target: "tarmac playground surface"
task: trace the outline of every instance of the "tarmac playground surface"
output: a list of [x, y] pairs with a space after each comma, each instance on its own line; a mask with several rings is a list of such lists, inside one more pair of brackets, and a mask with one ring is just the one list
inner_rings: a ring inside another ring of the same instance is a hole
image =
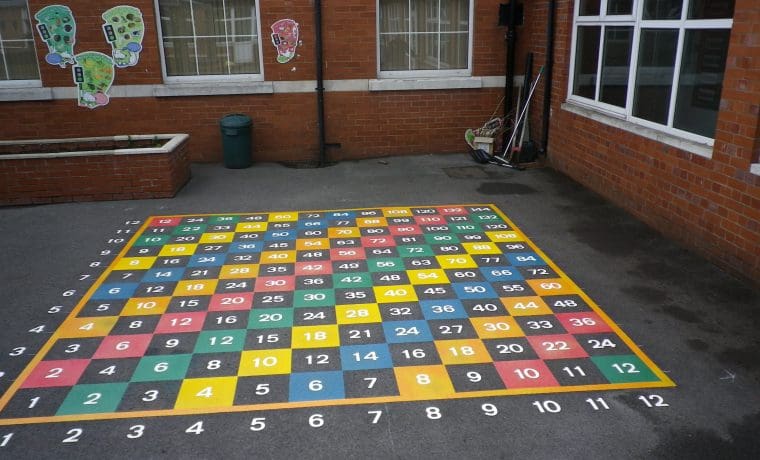
[[0, 458], [194, 457], [441, 458], [760, 458], [760, 360], [757, 356], [760, 298], [758, 289], [672, 243], [611, 204], [550, 169], [512, 170], [474, 164], [464, 155], [385, 158], [341, 163], [321, 169], [293, 169], [270, 163], [235, 171], [216, 164], [193, 165], [193, 177], [174, 199], [82, 203], [0, 208], [0, 251], [6, 262], [0, 269], [0, 399]]

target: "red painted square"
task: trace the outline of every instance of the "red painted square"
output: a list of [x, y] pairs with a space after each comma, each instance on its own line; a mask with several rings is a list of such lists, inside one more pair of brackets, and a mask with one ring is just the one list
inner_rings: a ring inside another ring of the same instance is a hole
[[397, 245], [395, 241], [392, 237], [385, 235], [378, 235], [376, 236], [366, 236], [361, 238], [361, 242], [363, 247], [367, 248], [382, 247], [389, 247]]
[[540, 358], [545, 359], [585, 358], [589, 356], [573, 336], [568, 334], [558, 334], [556, 335], [534, 336], [528, 336], [527, 339]]
[[391, 235], [397, 236], [416, 235], [422, 234], [420, 227], [416, 225], [401, 225], [397, 226], [388, 226]]
[[544, 362], [540, 360], [525, 360], [521, 361], [505, 361], [493, 362], [496, 369], [507, 388], [551, 387], [559, 386], [559, 384]]
[[34, 369], [22, 384], [21, 388], [61, 387], [75, 385], [89, 364], [90, 359], [75, 359], [71, 360], [61, 360], [41, 361]]
[[149, 345], [152, 338], [152, 334], [137, 334], [133, 335], [118, 335], [105, 337], [94, 354], [92, 359], [118, 358], [137, 357], [142, 357], [145, 353]]
[[158, 324], [154, 332], [155, 334], [168, 333], [198, 332], [202, 330], [206, 315], [205, 311], [199, 312], [177, 313], [164, 314]]
[[149, 226], [155, 227], [172, 226], [178, 226], [181, 222], [182, 218], [178, 217], [154, 217], [150, 222]]
[[444, 217], [440, 216], [432, 215], [426, 215], [422, 216], [417, 216], [414, 218], [416, 223], [419, 225], [441, 225], [447, 223]]
[[363, 248], [339, 248], [335, 249], [330, 249], [330, 256], [331, 260], [361, 260], [365, 259], [365, 252]]
[[305, 275], [317, 275], [332, 274], [332, 264], [328, 261], [307, 261], [305, 262], [296, 262], [295, 273], [296, 276]]
[[253, 294], [252, 292], [243, 292], [241, 293], [234, 293], [216, 294], [212, 296], [209, 305], [209, 311], [226, 311], [249, 310], [252, 308]]
[[467, 210], [463, 207], [440, 207], [442, 208], [437, 208], [439, 213], [445, 216], [463, 216], [468, 215]]
[[594, 312], [574, 312], [572, 313], [560, 313], [555, 315], [568, 332], [572, 334], [593, 333], [612, 332], [611, 327]]
[[275, 276], [273, 277], [261, 277], [256, 279], [254, 290], [256, 292], [290, 291], [295, 291], [295, 276]]

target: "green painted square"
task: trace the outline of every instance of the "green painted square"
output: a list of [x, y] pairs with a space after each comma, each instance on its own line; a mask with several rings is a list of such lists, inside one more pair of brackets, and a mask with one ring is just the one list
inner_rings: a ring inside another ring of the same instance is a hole
[[172, 235], [193, 235], [200, 234], [204, 233], [207, 227], [205, 224], [189, 224], [187, 225], [181, 225], [175, 228]]
[[117, 383], [95, 384], [85, 384], [75, 385], [70, 391], [55, 415], [85, 414], [115, 412], [126, 390], [128, 383], [124, 382]]
[[339, 273], [333, 275], [333, 284], [335, 288], [371, 287], [373, 285], [371, 275], [365, 272], [359, 273]]
[[322, 290], [296, 290], [294, 296], [294, 307], [298, 308], [301, 307], [310, 307], [333, 306], [335, 305], [335, 297], [333, 289], [324, 289]]
[[648, 382], [660, 380], [646, 365], [640, 358], [634, 355], [613, 355], [611, 356], [602, 356], [590, 357], [594, 363], [608, 380], [612, 383]]
[[190, 363], [192, 356], [191, 354], [181, 354], [179, 355], [164, 355], [144, 356], [140, 361], [132, 377], [132, 382], [162, 381], [173, 380], [180, 380], [184, 378]]
[[434, 233], [432, 234], [426, 234], [425, 237], [427, 243], [432, 245], [439, 244], [455, 244], [460, 242], [459, 238], [456, 234], [442, 233]]
[[137, 240], [133, 246], [163, 246], [169, 241], [170, 237], [169, 235], [141, 235]]
[[400, 256], [403, 257], [426, 257], [435, 255], [431, 247], [427, 245], [409, 245], [407, 246], [400, 246], [397, 248]]
[[458, 233], [479, 233], [483, 231], [479, 223], [471, 222], [465, 222], [467, 223], [451, 224], [450, 223], [449, 227], [453, 232]]
[[494, 213], [486, 213], [484, 214], [477, 214], [472, 216], [472, 220], [475, 222], [486, 223], [504, 223], [503, 219]]
[[235, 224], [239, 222], [240, 216], [214, 216], [209, 219], [209, 225], [216, 225]]
[[200, 333], [193, 353], [233, 352], [243, 351], [247, 330], [209, 330]]
[[256, 308], [250, 312], [248, 325], [248, 329], [261, 329], [284, 328], [290, 328], [293, 324], [293, 310], [289, 308], [261, 309]]
[[405, 269], [402, 259], [398, 258], [371, 258], [367, 259], [368, 269], [372, 272], [397, 271], [404, 271]]

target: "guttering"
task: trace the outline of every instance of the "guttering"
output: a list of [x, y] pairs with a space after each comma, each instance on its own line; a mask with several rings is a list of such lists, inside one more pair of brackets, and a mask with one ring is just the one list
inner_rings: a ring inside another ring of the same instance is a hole
[[324, 94], [323, 57], [322, 20], [322, 9], [321, 0], [314, 0], [315, 16], [315, 30], [316, 52], [317, 108], [318, 140], [319, 146], [318, 167], [324, 166], [326, 162], [325, 120], [324, 117]]
[[553, 70], [555, 35], [556, 0], [550, 0], [547, 21], [547, 49], [545, 67], [545, 73], [546, 77], [544, 85], [543, 110], [542, 150], [545, 156], [548, 156], [548, 149], [550, 122], [551, 106], [551, 98], [553, 79]]

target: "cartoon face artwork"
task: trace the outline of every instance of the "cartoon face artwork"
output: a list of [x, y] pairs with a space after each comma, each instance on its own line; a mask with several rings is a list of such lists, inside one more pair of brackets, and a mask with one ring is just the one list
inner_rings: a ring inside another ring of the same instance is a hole
[[277, 50], [278, 55], [276, 60], [280, 63], [288, 63], [295, 55], [296, 49], [298, 45], [299, 31], [299, 24], [291, 19], [281, 19], [271, 25], [272, 33], [272, 41]]
[[114, 80], [114, 63], [111, 57], [99, 52], [88, 51], [79, 54], [75, 56], [76, 64], [73, 68], [73, 76], [78, 88], [78, 105], [82, 107], [86, 107], [91, 109], [108, 104], [109, 100], [108, 92]]
[[104, 21], [103, 30], [107, 40], [112, 45], [112, 55], [114, 62], [117, 67], [122, 68], [136, 65], [139, 59], [139, 54], [142, 49], [141, 45], [145, 30], [145, 26], [143, 20], [141, 12], [138, 8], [131, 6], [124, 5], [114, 7], [101, 14]]
[[48, 48], [48, 53], [45, 58], [48, 63], [54, 65], [58, 65], [63, 69], [69, 64], [75, 64], [74, 57], [74, 45], [76, 41], [76, 24], [72, 12], [68, 7], [60, 5], [49, 5], [39, 10], [35, 15], [37, 22], [37, 29], [42, 39], [46, 44]]

